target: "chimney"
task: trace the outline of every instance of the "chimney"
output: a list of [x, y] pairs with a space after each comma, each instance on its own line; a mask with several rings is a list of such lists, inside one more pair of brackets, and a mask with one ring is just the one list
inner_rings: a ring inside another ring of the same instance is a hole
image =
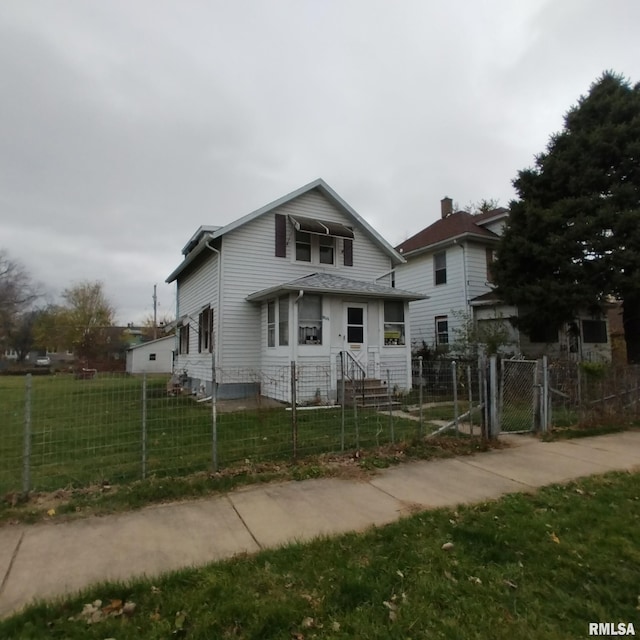
[[441, 201], [441, 215], [442, 219], [446, 218], [453, 213], [453, 206], [452, 208], [453, 203], [451, 198], [445, 196]]

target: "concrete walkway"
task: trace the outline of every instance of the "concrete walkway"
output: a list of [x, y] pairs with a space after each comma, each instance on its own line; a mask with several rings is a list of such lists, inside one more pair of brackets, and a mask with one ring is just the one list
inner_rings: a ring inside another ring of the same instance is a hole
[[67, 522], [0, 527], [0, 617], [12, 614], [33, 600], [67, 595], [97, 582], [151, 576], [189, 566], [195, 566], [268, 547], [385, 524], [414, 511], [496, 498], [511, 492], [532, 491], [541, 486], [608, 471], [640, 469], [640, 431], [545, 444], [526, 436], [508, 436], [513, 446], [466, 457], [434, 461], [410, 462], [381, 471], [367, 480], [323, 479], [244, 487], [229, 494], [195, 501], [154, 506], [133, 512]]

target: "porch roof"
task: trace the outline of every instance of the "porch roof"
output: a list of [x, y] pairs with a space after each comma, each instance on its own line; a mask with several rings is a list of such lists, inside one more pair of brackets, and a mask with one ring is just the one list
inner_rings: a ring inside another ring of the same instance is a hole
[[330, 294], [336, 296], [343, 296], [382, 299], [391, 299], [407, 301], [413, 301], [427, 298], [428, 296], [414, 292], [378, 284], [374, 282], [360, 281], [326, 273], [316, 273], [252, 293], [246, 299], [251, 302], [259, 302], [288, 292], [301, 292], [319, 294]]

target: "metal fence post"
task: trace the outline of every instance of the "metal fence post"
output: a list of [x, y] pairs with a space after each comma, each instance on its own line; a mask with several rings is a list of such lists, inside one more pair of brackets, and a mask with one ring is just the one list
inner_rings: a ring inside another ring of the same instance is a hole
[[31, 429], [32, 425], [31, 421], [32, 381], [32, 374], [26, 374], [25, 389], [24, 422], [23, 443], [23, 468], [22, 487], [25, 498], [30, 491], [31, 477], [30, 461], [31, 451]]
[[424, 433], [423, 414], [423, 356], [419, 356], [418, 360], [419, 382], [419, 437], [422, 438]]
[[291, 360], [291, 394], [292, 416], [292, 454], [294, 463], [297, 459], [297, 442], [298, 436], [297, 413], [296, 384], [296, 362]]
[[545, 433], [548, 431], [550, 424], [550, 417], [551, 409], [550, 404], [549, 383], [548, 360], [548, 356], [544, 355], [542, 359], [542, 366], [543, 368], [542, 377], [542, 432]]
[[142, 418], [141, 449], [141, 473], [142, 479], [146, 479], [147, 449], [147, 377], [146, 372], [143, 374], [142, 385]]
[[469, 421], [470, 435], [473, 436], [474, 434], [473, 419], [473, 403], [472, 380], [472, 376], [471, 365], [467, 365], [467, 381], [468, 389], [469, 411]]
[[392, 406], [391, 392], [390, 379], [390, 370], [388, 369], [386, 370], [387, 376], [387, 394], [389, 417], [389, 429], [391, 441], [392, 444], [395, 444], [395, 438], [393, 421]]
[[498, 383], [497, 358], [495, 355], [490, 356], [489, 369], [489, 405], [489, 417], [488, 432], [490, 439], [498, 436], [500, 432], [498, 405], [498, 398], [499, 394]]
[[457, 382], [457, 363], [454, 359], [451, 363], [453, 390], [454, 417], [455, 431], [457, 435], [459, 432], [459, 414], [458, 405]]
[[346, 402], [345, 395], [345, 377], [344, 356], [344, 352], [340, 351], [340, 356], [341, 380], [341, 451], [344, 452], [345, 448], [345, 406]]
[[218, 471], [218, 458], [217, 409], [217, 388], [215, 352], [212, 349], [211, 356], [212, 387], [211, 391], [212, 411], [212, 469], [214, 473]]

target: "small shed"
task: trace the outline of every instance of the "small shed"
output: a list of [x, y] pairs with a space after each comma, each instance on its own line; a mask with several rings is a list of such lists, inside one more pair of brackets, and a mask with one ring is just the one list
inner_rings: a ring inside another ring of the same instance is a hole
[[126, 358], [126, 370], [129, 374], [152, 373], [172, 373], [173, 369], [173, 359], [175, 343], [175, 335], [170, 335], [151, 341], [130, 347], [127, 351]]

